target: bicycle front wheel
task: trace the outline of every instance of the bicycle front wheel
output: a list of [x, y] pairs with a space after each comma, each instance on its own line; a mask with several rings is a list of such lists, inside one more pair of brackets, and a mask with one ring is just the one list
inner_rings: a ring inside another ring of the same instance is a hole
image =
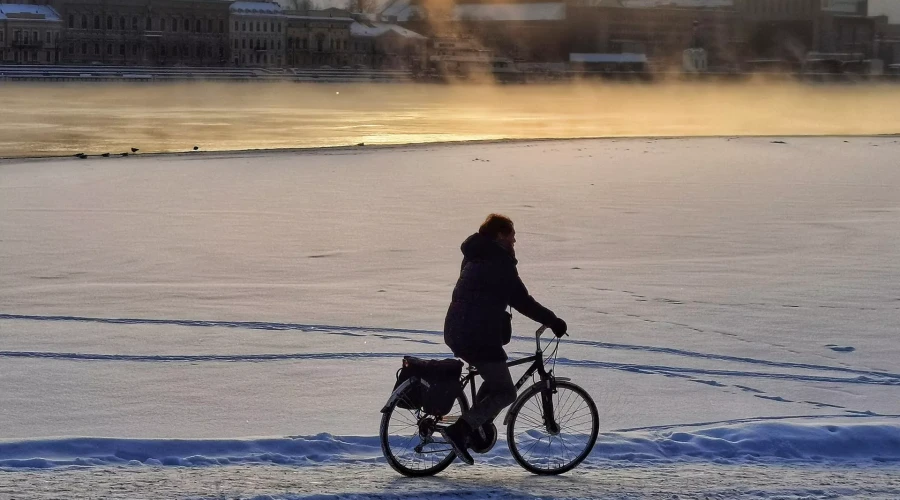
[[430, 476], [438, 473], [450, 465], [456, 457], [452, 447], [444, 441], [438, 430], [438, 426], [446, 426], [458, 420], [469, 407], [465, 395], [460, 393], [449, 413], [442, 416], [429, 415], [418, 409], [409, 409], [403, 408], [404, 395], [397, 400], [383, 413], [380, 429], [380, 440], [384, 456], [391, 467], [403, 475], [413, 477]]
[[[548, 392], [544, 383], [535, 384], [528, 389], [525, 394], [510, 410], [510, 417], [507, 427], [507, 438], [510, 450], [515, 460], [528, 471], [542, 475], [562, 474], [574, 468], [588, 456], [597, 438], [599, 427], [598, 411], [590, 395], [582, 388], [568, 381], [557, 381], [555, 393]], [[545, 410], [552, 409], [552, 418], [545, 418]]]

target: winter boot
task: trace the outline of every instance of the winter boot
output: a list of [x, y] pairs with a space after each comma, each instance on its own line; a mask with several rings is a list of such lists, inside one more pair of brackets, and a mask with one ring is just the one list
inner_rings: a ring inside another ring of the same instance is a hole
[[440, 429], [440, 433], [460, 459], [467, 464], [474, 465], [474, 459], [467, 451], [468, 440], [472, 430], [469, 424], [465, 420], [459, 419], [448, 427]]

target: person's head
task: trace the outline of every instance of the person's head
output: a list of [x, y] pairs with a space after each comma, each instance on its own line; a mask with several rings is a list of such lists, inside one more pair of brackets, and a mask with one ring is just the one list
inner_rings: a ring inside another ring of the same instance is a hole
[[510, 218], [503, 215], [491, 213], [485, 220], [479, 228], [479, 233], [493, 240], [511, 252], [514, 252], [515, 236], [515, 231], [513, 223]]

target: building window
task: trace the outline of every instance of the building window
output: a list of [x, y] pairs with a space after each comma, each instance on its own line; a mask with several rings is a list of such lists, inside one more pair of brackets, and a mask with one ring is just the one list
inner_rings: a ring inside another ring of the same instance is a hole
[[264, 32], [268, 32], [268, 24], [265, 22], [262, 23], [263, 31]]
[[256, 31], [259, 32], [260, 32], [260, 22], [257, 21], [256, 24]]
[[[145, 30], [148, 31], [152, 31], [152, 17], [148, 16], [145, 21]], [[137, 18], [134, 18], [133, 23], [133, 28], [137, 30]]]
[[162, 57], [166, 57], [167, 53], [166, 52], [166, 48], [163, 44], [160, 49], [160, 56]]
[[282, 26], [279, 21], [279, 23], [277, 23], [277, 29], [280, 34], [282, 31]]
[[133, 56], [137, 56], [138, 52], [138, 47], [135, 43], [135, 45], [132, 45], [132, 54]]
[[[242, 30], [240, 31], [247, 31], [246, 22], [242, 23]], [[251, 23], [251, 27], [252, 29], [252, 25]]]
[[100, 18], [99, 16], [95, 16], [94, 19], [94, 29], [97, 30], [101, 29], [101, 23]]
[[125, 46], [124, 44], [120, 44], [119, 47], [119, 55], [121, 56], [125, 56]]
[[45, 42], [48, 44], [52, 43], [51, 42], [51, 32], [49, 31], [48, 30], [45, 34]]
[[234, 30], [235, 32], [239, 31], [239, 25], [238, 21], [234, 21]]
[[74, 29], [75, 25], [74, 16], [73, 14], [69, 14], [68, 19], [68, 27]]
[[[213, 30], [213, 22], [210, 18], [207, 23], [207, 32], [212, 32]], [[201, 21], [198, 21], [198, 27], [200, 22]], [[199, 32], [199, 27], [198, 30]]]
[[86, 43], [82, 43], [81, 48], [81, 54], [86, 55], [88, 54], [87, 48], [87, 44]]
[[108, 30], [112, 30], [113, 28], [113, 18], [110, 16], [107, 17], [106, 29]]
[[177, 33], [178, 29], [177, 19], [172, 18], [172, 31]]
[[225, 23], [223, 20], [219, 20], [219, 32], [224, 32], [225, 30]]
[[112, 44], [108, 44], [107, 47], [107, 55], [112, 55], [113, 53], [113, 46]]
[[94, 54], [96, 55], [100, 55], [100, 45], [99, 43], [95, 43], [94, 46]]
[[81, 22], [81, 27], [82, 29], [86, 29], [88, 28], [88, 24], [87, 17], [86, 15], [82, 15]]
[[187, 19], [185, 19], [184, 22], [184, 30], [185, 32], [189, 32], [190, 30], [190, 21]]
[[249, 31], [252, 32], [254, 31], [253, 22], [250, 22], [249, 25]]
[[243, 39], [242, 42], [242, 48], [245, 49], [246, 49], [247, 43], [246, 44], [247, 40], [245, 39]]
[[160, 18], [159, 23], [159, 27], [160, 27], [159, 31], [165, 31], [166, 27], [166, 22], [164, 18]]
[[237, 39], [235, 39], [234, 42], [234, 49], [238, 49], [239, 47], [239, 43]]

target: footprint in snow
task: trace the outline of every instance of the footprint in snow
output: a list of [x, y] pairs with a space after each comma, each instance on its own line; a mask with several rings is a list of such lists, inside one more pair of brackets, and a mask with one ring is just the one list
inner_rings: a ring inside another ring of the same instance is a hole
[[754, 394], [754, 397], [779, 402], [793, 402], [792, 400], [788, 400], [779, 396], [767, 396], [758, 394]]
[[855, 351], [855, 347], [849, 346], [840, 346], [832, 344], [829, 344], [825, 346], [827, 347], [833, 351], [838, 352], [851, 352]]
[[725, 384], [723, 384], [713, 380], [709, 380], [691, 379], [692, 382], [696, 382], [699, 383], [716, 387], [725, 387]]

